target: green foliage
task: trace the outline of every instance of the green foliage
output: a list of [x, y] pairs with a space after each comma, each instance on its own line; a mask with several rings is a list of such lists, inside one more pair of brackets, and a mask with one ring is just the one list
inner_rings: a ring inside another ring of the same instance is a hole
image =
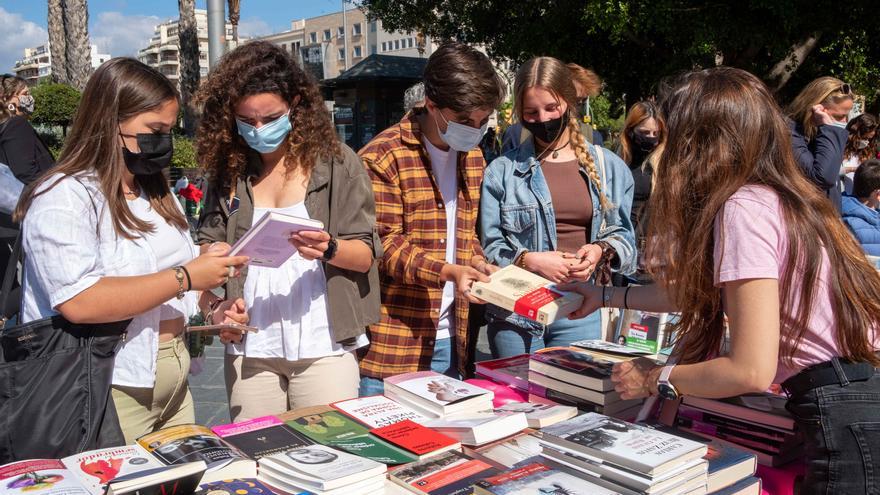
[[173, 154], [171, 166], [173, 167], [188, 168], [197, 168], [198, 166], [193, 140], [183, 136], [173, 135]]
[[79, 91], [69, 85], [57, 83], [41, 83], [30, 90], [35, 100], [35, 110], [30, 119], [35, 123], [50, 126], [60, 126], [66, 135], [66, 129], [74, 117], [81, 95]]
[[866, 32], [856, 32], [842, 32], [820, 50], [823, 55], [830, 56], [829, 65], [829, 73], [851, 84], [857, 94], [864, 95], [869, 106], [876, 101], [880, 90], [880, 66], [872, 61], [868, 37]]
[[618, 98], [613, 100], [606, 94], [604, 93], [590, 99], [590, 105], [593, 117], [593, 124], [595, 128], [602, 130], [618, 131], [623, 127], [624, 117], [624, 106], [622, 100]]

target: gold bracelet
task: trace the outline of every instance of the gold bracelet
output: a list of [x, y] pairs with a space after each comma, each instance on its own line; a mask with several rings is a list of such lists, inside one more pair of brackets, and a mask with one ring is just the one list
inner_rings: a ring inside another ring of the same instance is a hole
[[514, 261], [514, 265], [518, 267], [523, 269], [527, 269], [525, 265], [525, 255], [529, 253], [529, 251], [525, 249]]

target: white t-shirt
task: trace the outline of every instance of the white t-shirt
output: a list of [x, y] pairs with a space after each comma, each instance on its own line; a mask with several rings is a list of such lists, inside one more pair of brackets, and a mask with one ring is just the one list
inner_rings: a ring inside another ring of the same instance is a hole
[[[255, 358], [283, 358], [290, 361], [343, 354], [368, 344], [368, 338], [365, 333], [358, 337], [354, 346], [342, 346], [333, 340], [328, 317], [326, 280], [321, 262], [315, 260], [308, 261], [296, 253], [278, 268], [249, 266], [244, 286], [244, 299], [247, 307], [251, 325], [258, 328], [259, 332], [248, 334], [242, 344], [228, 344], [227, 353]], [[282, 208], [254, 208], [253, 220], [254, 224], [267, 213], [272, 211], [304, 218], [310, 218], [304, 202]]]
[[[430, 158], [433, 174], [438, 186], [445, 205], [446, 225], [447, 234], [445, 239], [446, 247], [446, 263], [455, 264], [456, 229], [457, 183], [457, 163], [458, 153], [454, 150], [442, 151], [425, 139], [425, 144]], [[453, 282], [446, 282], [443, 289], [436, 340], [450, 338], [450, 331], [454, 324], [454, 309], [455, 287]]]

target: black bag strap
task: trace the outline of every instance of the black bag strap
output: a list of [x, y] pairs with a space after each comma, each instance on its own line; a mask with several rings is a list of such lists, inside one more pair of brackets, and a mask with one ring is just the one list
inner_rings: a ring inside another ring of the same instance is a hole
[[19, 231], [10, 257], [7, 265], [2, 284], [0, 287], [0, 311], [4, 312], [0, 316], [0, 330], [3, 329], [7, 320], [10, 315], [5, 314], [6, 306], [10, 295], [17, 270], [17, 265], [23, 259], [22, 246], [22, 233]]

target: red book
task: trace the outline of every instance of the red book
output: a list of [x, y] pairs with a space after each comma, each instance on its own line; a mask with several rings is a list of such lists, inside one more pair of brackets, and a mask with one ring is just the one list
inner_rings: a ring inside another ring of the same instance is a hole
[[403, 421], [379, 428], [373, 429], [370, 433], [392, 444], [423, 458], [450, 450], [460, 449], [460, 443], [443, 434], [409, 420]]

